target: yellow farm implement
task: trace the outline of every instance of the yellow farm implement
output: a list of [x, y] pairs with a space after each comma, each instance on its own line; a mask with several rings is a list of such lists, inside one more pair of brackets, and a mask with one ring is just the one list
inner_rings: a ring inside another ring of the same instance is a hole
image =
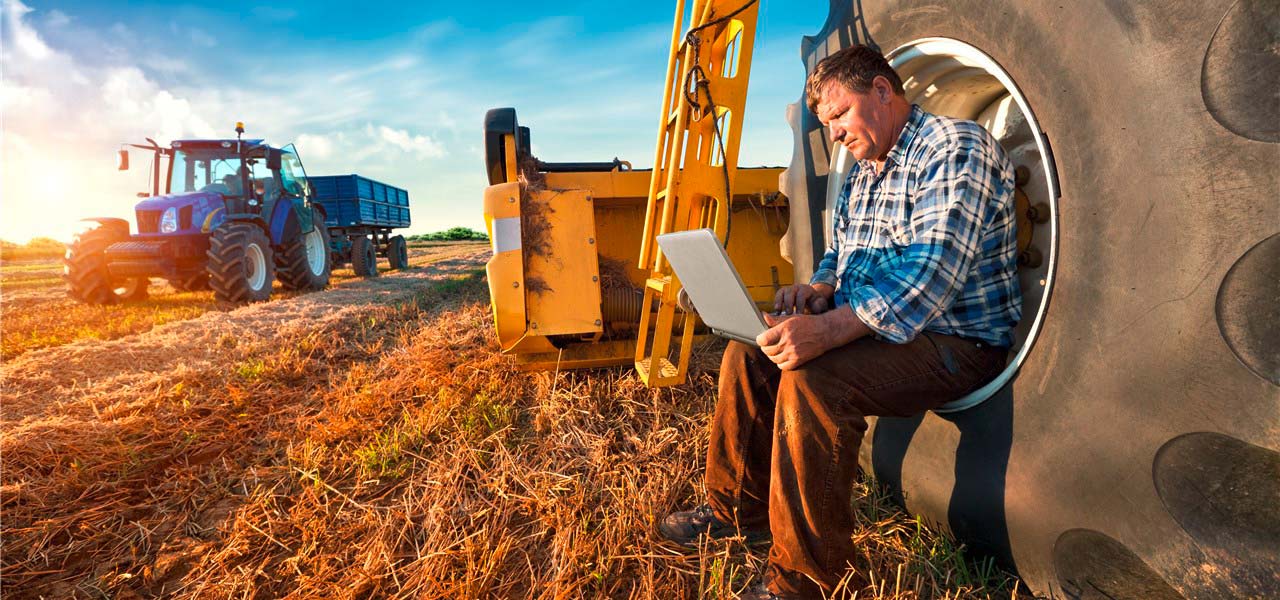
[[695, 337], [703, 333], [695, 313], [678, 308], [680, 285], [655, 242], [656, 235], [682, 230], [711, 227], [726, 247], [753, 298], [760, 303], [771, 301], [778, 286], [792, 283], [793, 271], [778, 249], [789, 220], [786, 199], [778, 192], [781, 168], [740, 169], [737, 164], [758, 7], [753, 3], [697, 0], [691, 8], [693, 22], [684, 30], [685, 3], [678, 2], [653, 170], [633, 170], [623, 161], [592, 163], [546, 163], [530, 155], [529, 129], [519, 126], [513, 108], [493, 109], [486, 117], [486, 153], [490, 184], [484, 193], [485, 219], [495, 254], [487, 267], [500, 346], [528, 368], [579, 368], [634, 363], [642, 379], [653, 388], [683, 383]]

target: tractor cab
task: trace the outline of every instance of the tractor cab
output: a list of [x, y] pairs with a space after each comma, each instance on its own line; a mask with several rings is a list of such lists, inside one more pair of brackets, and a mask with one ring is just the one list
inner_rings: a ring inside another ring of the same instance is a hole
[[[250, 219], [260, 218], [270, 223], [276, 215], [276, 203], [284, 198], [294, 203], [301, 228], [305, 233], [314, 226], [310, 218], [310, 190], [302, 164], [292, 144], [279, 148], [268, 146], [262, 139], [175, 140], [170, 147], [134, 145], [154, 152], [152, 190], [136, 207], [139, 234], [168, 236], [206, 234], [231, 216]], [[121, 149], [121, 169], [128, 169], [127, 151]], [[159, 175], [165, 173], [163, 181]]]

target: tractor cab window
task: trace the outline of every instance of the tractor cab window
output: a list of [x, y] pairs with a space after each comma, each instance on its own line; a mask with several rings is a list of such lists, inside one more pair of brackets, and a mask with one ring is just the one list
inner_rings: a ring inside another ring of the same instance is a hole
[[[179, 193], [201, 191], [215, 192], [228, 196], [240, 196], [244, 194], [243, 185], [239, 173], [241, 162], [234, 152], [223, 148], [183, 148], [174, 152], [169, 193]], [[271, 176], [266, 168], [264, 159], [252, 159], [246, 164], [251, 180], [251, 185], [253, 180]]]
[[306, 174], [300, 159], [293, 144], [290, 144], [282, 148], [281, 175], [283, 186], [287, 193], [296, 197], [302, 197], [307, 195]]

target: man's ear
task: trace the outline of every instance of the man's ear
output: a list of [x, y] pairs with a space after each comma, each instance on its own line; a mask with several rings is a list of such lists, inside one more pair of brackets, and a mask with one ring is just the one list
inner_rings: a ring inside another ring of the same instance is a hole
[[891, 86], [887, 79], [881, 75], [877, 75], [873, 81], [873, 86], [876, 91], [877, 97], [882, 104], [889, 104], [892, 94]]

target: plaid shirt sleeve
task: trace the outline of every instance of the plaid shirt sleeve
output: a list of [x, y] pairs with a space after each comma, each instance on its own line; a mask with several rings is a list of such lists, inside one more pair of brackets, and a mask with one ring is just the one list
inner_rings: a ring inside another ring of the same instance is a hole
[[[1002, 177], [1003, 168], [997, 154], [980, 139], [970, 136], [960, 136], [928, 156], [920, 172], [910, 218], [913, 241], [905, 248], [896, 268], [851, 291], [849, 302], [859, 319], [891, 343], [905, 343], [912, 340], [933, 320], [948, 310], [964, 286], [966, 277], [980, 252], [983, 228], [991, 213], [1013, 191]], [[833, 281], [836, 264], [829, 251], [818, 268], [821, 275], [829, 265]]]

